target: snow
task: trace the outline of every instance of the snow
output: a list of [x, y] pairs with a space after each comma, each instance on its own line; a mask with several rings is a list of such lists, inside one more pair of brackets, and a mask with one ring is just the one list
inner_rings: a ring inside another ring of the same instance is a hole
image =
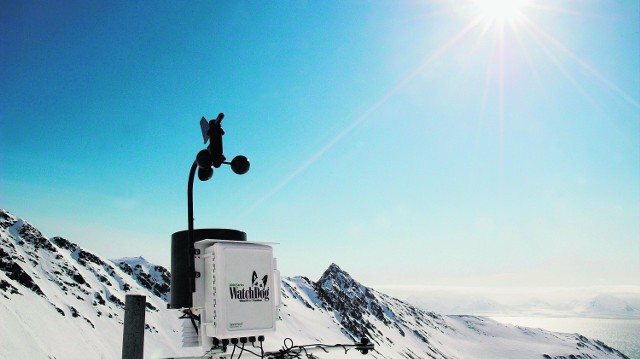
[[[120, 358], [125, 295], [130, 294], [146, 295], [147, 301], [145, 340], [145, 358], [187, 357], [199, 354], [201, 350], [180, 348], [182, 320], [178, 319], [180, 311], [167, 309], [169, 275], [167, 270], [148, 262], [142, 257], [130, 257], [108, 261], [61, 237], [46, 238], [36, 228], [0, 209], [0, 358]], [[602, 343], [576, 334], [563, 334], [499, 323], [487, 318], [472, 316], [445, 316], [423, 310], [362, 285], [333, 263], [317, 282], [301, 277], [282, 277], [282, 300], [276, 332], [267, 336], [263, 348], [268, 351], [276, 351], [282, 348], [288, 338], [296, 345], [316, 343], [333, 344], [352, 344], [365, 335], [377, 346], [368, 358], [527, 358], [558, 357], [625, 358], [621, 354]], [[358, 351], [337, 349], [330, 352], [313, 351], [318, 358], [363, 358]], [[594, 306], [619, 309], [621, 304], [610, 298], [601, 298]]]
[[[122, 341], [121, 337], [124, 314], [123, 304], [126, 294], [141, 294], [146, 296], [148, 305], [146, 316], [148, 328], [145, 332], [145, 357], [171, 356], [176, 353], [178, 346], [176, 334], [180, 325], [177, 314], [166, 310], [166, 302], [147, 289], [137, 284], [133, 278], [111, 263], [61, 238], [48, 239], [26, 222], [19, 220], [12, 224], [11, 218], [5, 214], [3, 223], [11, 225], [0, 232], [1, 249], [5, 252], [0, 269], [19, 266], [20, 272], [0, 271], [0, 280], [18, 289], [18, 294], [0, 290], [0, 336], [2, 344], [0, 348], [0, 358], [28, 357], [33, 358], [81, 358], [93, 357], [115, 358], [120, 357]], [[34, 288], [25, 287], [21, 281], [33, 281]], [[42, 293], [34, 291], [35, 285]]]

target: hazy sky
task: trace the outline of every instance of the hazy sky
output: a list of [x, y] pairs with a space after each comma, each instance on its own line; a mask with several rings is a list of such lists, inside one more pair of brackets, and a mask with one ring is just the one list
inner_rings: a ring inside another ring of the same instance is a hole
[[367, 285], [510, 287], [640, 285], [640, 6], [638, 1], [520, 1], [520, 8], [461, 1], [209, 1], [199, 2], [3, 1], [0, 7], [0, 206], [33, 223], [48, 236], [61, 235], [107, 258], [141, 255], [156, 263], [170, 264], [170, 234], [187, 228], [187, 178], [190, 165], [203, 144], [198, 123], [202, 115], [211, 118], [224, 111], [225, 156], [245, 155], [253, 161], [250, 173], [238, 177], [226, 166], [215, 171], [212, 181], [194, 183], [196, 228], [236, 228], [246, 231], [251, 241], [279, 242], [276, 252], [283, 275], [306, 275], [315, 280], [334, 261]]

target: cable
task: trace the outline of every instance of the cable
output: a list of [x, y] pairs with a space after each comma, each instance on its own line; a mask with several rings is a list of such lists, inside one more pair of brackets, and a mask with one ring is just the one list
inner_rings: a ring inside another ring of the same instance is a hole
[[200, 321], [200, 315], [196, 315], [192, 312], [190, 308], [186, 308], [188, 309], [183, 310], [183, 315], [178, 318], [181, 319], [190, 319], [191, 323], [195, 330], [196, 334], [198, 334], [199, 330], [198, 331], [198, 326], [195, 321], [201, 322]]
[[363, 354], [367, 354], [369, 350], [375, 350], [372, 344], [369, 344], [369, 340], [365, 338], [359, 343], [353, 344], [338, 344], [330, 345], [318, 343], [305, 345], [294, 345], [292, 338], [286, 338], [283, 342], [283, 348], [276, 352], [271, 352], [263, 353], [263, 358], [270, 359], [276, 359], [317, 358], [316, 356], [309, 352], [309, 350], [321, 350], [326, 353], [329, 353], [329, 349], [335, 349], [339, 348], [343, 349], [345, 354], [348, 354], [349, 350], [354, 348]]
[[242, 354], [243, 353], [245, 349], [244, 350], [245, 343], [242, 343], [242, 344], [238, 358], [239, 359], [241, 358]]
[[[248, 349], [244, 348], [245, 349], [241, 349], [245, 352], [247, 352], [259, 358], [265, 358], [264, 354], [261, 354], [263, 355], [254, 352]], [[239, 356], [238, 358], [240, 358]]]
[[[329, 353], [329, 349], [342, 348], [345, 354], [347, 354], [349, 350], [354, 348], [366, 355], [368, 349], [375, 351], [372, 345], [367, 345], [369, 340], [354, 344], [336, 344], [330, 345], [318, 343], [305, 345], [294, 345], [292, 338], [285, 338], [283, 342], [283, 346], [280, 350], [272, 352], [264, 352], [263, 341], [260, 341], [260, 354], [257, 353], [245, 347], [246, 342], [241, 344], [243, 345], [238, 348], [237, 340], [231, 353], [230, 359], [234, 359], [235, 351], [239, 348], [239, 353], [236, 359], [240, 359], [245, 352], [246, 352], [258, 358], [263, 359], [318, 359], [314, 354], [309, 352], [309, 350], [321, 350], [325, 353]], [[252, 348], [257, 348], [254, 344]]]
[[[290, 338], [285, 338], [283, 342], [283, 345], [286, 350], [290, 350], [293, 346], [294, 343], [292, 339]], [[287, 341], [288, 339], [291, 343], [291, 346], [289, 347], [287, 347]]]

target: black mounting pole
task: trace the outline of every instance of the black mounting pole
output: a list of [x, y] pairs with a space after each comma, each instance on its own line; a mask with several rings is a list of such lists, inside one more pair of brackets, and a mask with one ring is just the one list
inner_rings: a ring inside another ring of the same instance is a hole
[[188, 237], [187, 254], [186, 252], [189, 277], [189, 285], [190, 293], [193, 293], [195, 290], [195, 269], [193, 265], [194, 247], [193, 235], [194, 229], [193, 206], [193, 186], [195, 173], [198, 166], [196, 161], [194, 161], [191, 167], [189, 175], [188, 184]]
[[[198, 168], [198, 176], [201, 181], [207, 181], [213, 176], [213, 168], [218, 168], [223, 164], [229, 164], [235, 173], [241, 175], [247, 172], [250, 167], [249, 160], [244, 156], [236, 156], [231, 162], [227, 162], [223, 152], [222, 138], [224, 131], [220, 125], [225, 115], [221, 112], [216, 119], [208, 122], [202, 116], [201, 123], [201, 129], [205, 143], [210, 140], [208, 148], [199, 152], [190, 169], [188, 181], [188, 218], [187, 243], [183, 250], [179, 245], [174, 246], [174, 236], [172, 236], [172, 271], [174, 263], [174, 248], [177, 257], [186, 259], [186, 273], [188, 281], [189, 296], [196, 290], [196, 274], [194, 260], [195, 250], [194, 245], [196, 238], [193, 214], [193, 188], [195, 173]], [[228, 230], [216, 230], [218, 236], [233, 240], [246, 240], [246, 236], [243, 232]], [[190, 299], [182, 298], [183, 290], [181, 286], [174, 286], [180, 293], [180, 299], [174, 301], [173, 293], [170, 306], [184, 304], [184, 300], [192, 303]], [[177, 231], [175, 240], [185, 239]], [[180, 260], [175, 262], [177, 268], [183, 268]], [[202, 230], [198, 230], [198, 236], [203, 234]], [[184, 269], [179, 269], [182, 275]], [[207, 235], [211, 235], [209, 230]]]

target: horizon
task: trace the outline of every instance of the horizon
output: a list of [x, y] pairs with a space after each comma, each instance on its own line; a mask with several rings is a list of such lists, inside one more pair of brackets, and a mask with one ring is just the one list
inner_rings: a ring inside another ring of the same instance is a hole
[[[283, 279], [305, 277], [315, 282], [321, 280], [326, 271], [335, 266], [341, 271], [352, 277], [355, 281], [366, 287], [416, 306], [445, 315], [476, 315], [507, 318], [516, 316], [524, 318], [531, 317], [566, 318], [621, 319], [640, 320], [640, 285], [614, 285], [535, 287], [499, 287], [435, 285], [380, 285], [361, 282], [357, 277], [353, 278], [347, 269], [342, 268], [340, 264], [331, 262], [319, 277], [313, 279], [303, 273], [281, 273]], [[611, 308], [607, 310], [590, 312], [577, 310], [580, 306], [603, 298], [607, 300], [612, 299], [634, 308], [632, 312], [622, 313]], [[152, 265], [158, 265], [141, 256], [131, 257], [103, 258], [115, 264], [124, 261], [129, 263], [141, 260]], [[27, 222], [36, 228], [38, 227], [27, 219], [16, 216], [20, 220]], [[93, 254], [102, 257], [101, 253], [96, 253], [89, 250]], [[13, 215], [9, 210], [1, 209]]]
[[[412, 306], [431, 312], [447, 316], [477, 316], [490, 318], [498, 322], [565, 331], [584, 330], [602, 340], [603, 331], [596, 330], [599, 326], [593, 322], [576, 322], [571, 320], [609, 320], [608, 325], [616, 326], [617, 321], [623, 321], [629, 330], [635, 325], [640, 324], [640, 285], [612, 286], [566, 287], [519, 287], [497, 287], [398, 285], [371, 285], [351, 276], [348, 270], [335, 263], [331, 263], [323, 274], [334, 268], [350, 277], [358, 284], [384, 295], [398, 299]], [[133, 267], [136, 263], [141, 264], [143, 268], [156, 268], [156, 264], [141, 256], [135, 257], [111, 258], [103, 258], [118, 267], [123, 261]], [[607, 334], [605, 336], [626, 350], [637, 350], [632, 341]], [[281, 273], [282, 282], [308, 277], [303, 273]], [[23, 218], [17, 217], [19, 221], [31, 224], [37, 231], [37, 226]], [[310, 279], [313, 283], [321, 283], [322, 277]], [[89, 250], [93, 255], [102, 256]], [[53, 246], [59, 245], [52, 241]]]
[[342, 263], [355, 278], [375, 288], [393, 286], [475, 288], [613, 288], [619, 286], [640, 287], [640, 35], [639, 2], [522, 0], [516, 6], [488, 7], [477, 1], [286, 3], [274, 7], [259, 2], [182, 4], [59, 4], [51, 2], [7, 2], [0, 18], [4, 98], [0, 110], [0, 198], [2, 207], [40, 229], [47, 237], [62, 236], [106, 258], [142, 256], [169, 269], [171, 233], [187, 229], [187, 170], [202, 148], [199, 118], [213, 119], [222, 111], [226, 158], [245, 154], [251, 161], [251, 171], [239, 177], [226, 166], [216, 169], [211, 181], [194, 183], [195, 228], [235, 228], [247, 232], [249, 241], [280, 243], [274, 249], [281, 272], [318, 278], [330, 263]]

